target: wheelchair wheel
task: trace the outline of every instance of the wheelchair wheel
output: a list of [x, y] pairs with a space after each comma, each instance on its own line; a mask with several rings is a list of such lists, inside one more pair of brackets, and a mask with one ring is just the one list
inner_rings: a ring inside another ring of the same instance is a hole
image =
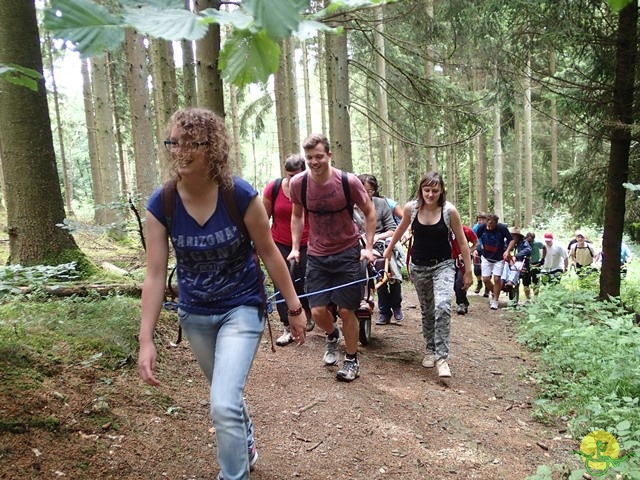
[[369, 344], [371, 337], [371, 315], [369, 314], [365, 316], [358, 316], [359, 324], [359, 340], [361, 345], [365, 346]]
[[520, 283], [518, 282], [519, 283], [515, 284], [513, 288], [509, 290], [508, 295], [510, 302], [512, 302], [513, 306], [517, 306], [519, 301], [519, 297]]

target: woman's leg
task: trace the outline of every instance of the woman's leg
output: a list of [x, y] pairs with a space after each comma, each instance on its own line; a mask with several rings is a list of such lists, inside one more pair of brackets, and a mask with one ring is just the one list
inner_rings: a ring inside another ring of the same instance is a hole
[[434, 342], [435, 326], [434, 295], [433, 268], [420, 266], [412, 264], [411, 266], [412, 278], [420, 304], [422, 317], [422, 331], [425, 343], [426, 352], [431, 353], [435, 352], [435, 340]]
[[259, 308], [251, 306], [240, 306], [224, 314], [208, 316], [187, 314], [181, 317], [181, 322], [192, 349], [206, 377], [211, 383], [210, 401], [211, 407], [211, 414], [216, 431], [218, 450], [218, 460], [224, 480], [245, 480], [249, 478], [249, 460], [248, 445], [253, 439], [249, 437], [253, 429], [247, 409], [243, 399], [244, 388], [264, 327], [264, 322], [259, 315]]
[[451, 295], [454, 282], [455, 269], [453, 261], [447, 261], [439, 264], [434, 270], [433, 275], [433, 279], [435, 303], [435, 323], [434, 334], [435, 354], [436, 360], [442, 359], [446, 360], [449, 356], [450, 344]]

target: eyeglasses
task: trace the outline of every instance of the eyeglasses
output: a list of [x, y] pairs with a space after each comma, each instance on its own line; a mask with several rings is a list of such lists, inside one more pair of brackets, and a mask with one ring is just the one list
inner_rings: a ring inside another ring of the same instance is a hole
[[370, 194], [374, 194], [375, 192], [375, 190], [371, 189], [366, 189], [366, 192]]
[[199, 147], [205, 145], [209, 145], [210, 141], [197, 141], [185, 142], [181, 143], [176, 141], [170, 140], [166, 140], [163, 142], [165, 147], [169, 152], [177, 150], [195, 151], [199, 149]]

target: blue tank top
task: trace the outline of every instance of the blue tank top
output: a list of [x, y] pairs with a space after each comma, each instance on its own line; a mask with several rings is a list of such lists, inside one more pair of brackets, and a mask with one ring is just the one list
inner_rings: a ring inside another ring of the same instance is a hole
[[[179, 307], [187, 312], [197, 314], [220, 314], [238, 306], [247, 305], [258, 306], [262, 304], [260, 285], [263, 280], [263, 275], [258, 276], [250, 242], [244, 242], [241, 230], [234, 224], [221, 196], [219, 195], [216, 210], [202, 227], [187, 213], [177, 190], [176, 201], [170, 236], [176, 253], [179, 301]], [[243, 217], [251, 201], [258, 193], [249, 183], [238, 177], [234, 177], [234, 193], [239, 212]], [[150, 196], [147, 206], [148, 211], [166, 227], [166, 221], [163, 213], [161, 197], [162, 186]]]

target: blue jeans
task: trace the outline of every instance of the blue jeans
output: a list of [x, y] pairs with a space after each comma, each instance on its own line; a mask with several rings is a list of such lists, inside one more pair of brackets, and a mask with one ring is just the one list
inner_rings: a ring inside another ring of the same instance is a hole
[[253, 442], [253, 426], [243, 397], [244, 389], [265, 325], [260, 316], [258, 306], [240, 306], [222, 314], [208, 315], [197, 315], [178, 310], [180, 323], [203, 373], [211, 385], [210, 394], [211, 415], [216, 432], [218, 457], [218, 462], [225, 480], [245, 480], [249, 478], [249, 458], [247, 445]]
[[378, 298], [378, 309], [380, 314], [392, 316], [392, 309], [400, 309], [402, 300], [401, 287], [401, 283], [397, 281], [393, 283], [385, 283], [377, 290]]

